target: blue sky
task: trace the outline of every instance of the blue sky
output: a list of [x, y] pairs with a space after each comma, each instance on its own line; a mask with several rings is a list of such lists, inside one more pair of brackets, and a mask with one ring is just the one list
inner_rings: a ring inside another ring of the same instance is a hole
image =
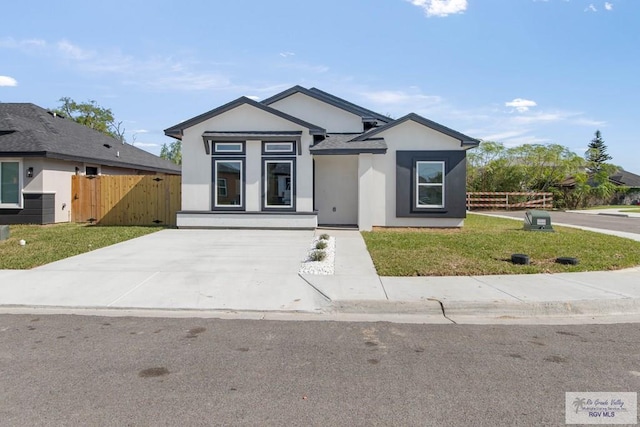
[[640, 155], [635, 126], [640, 118], [637, 100], [640, 96], [640, 0], [334, 0], [312, 1], [295, 0], [125, 1], [93, 2], [70, 0], [57, 2], [35, 0], [0, 4], [3, 24], [0, 28], [0, 102], [31, 102], [50, 109], [59, 106], [59, 97], [70, 97], [77, 101], [93, 100], [110, 109], [127, 130], [127, 138], [138, 146], [157, 154], [162, 144], [170, 141], [161, 130], [244, 95], [262, 99], [297, 84], [318, 88], [384, 114], [398, 117], [413, 112], [477, 138], [499, 141], [511, 146], [526, 143], [559, 143], [582, 155], [596, 129], [600, 129], [615, 164], [640, 175]]

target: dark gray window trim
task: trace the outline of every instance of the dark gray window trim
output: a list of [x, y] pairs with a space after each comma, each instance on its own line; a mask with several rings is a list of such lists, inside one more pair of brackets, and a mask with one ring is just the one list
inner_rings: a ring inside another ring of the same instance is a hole
[[[396, 151], [396, 217], [456, 218], [466, 218], [466, 150], [452, 150], [450, 151]], [[445, 204], [444, 208], [416, 208], [416, 165], [417, 161], [442, 161], [445, 165], [444, 189], [445, 193], [444, 198]]]
[[[242, 140], [222, 140], [216, 139], [210, 141], [212, 150], [214, 156], [242, 156], [246, 155], [246, 141]], [[242, 148], [241, 151], [234, 152], [224, 151], [216, 151], [215, 144], [217, 143], [240, 143]]]
[[[296, 155], [297, 148], [299, 140], [298, 141], [294, 140], [288, 140], [280, 139], [278, 140], [262, 140], [262, 155], [271, 157], [275, 156], [278, 157], [285, 156]], [[288, 143], [292, 144], [292, 150], [288, 151], [274, 152], [270, 152], [266, 151], [266, 145], [270, 143]]]
[[[261, 209], [265, 212], [281, 212], [283, 213], [296, 211], [297, 187], [297, 173], [296, 158], [294, 157], [280, 156], [267, 156], [262, 157], [261, 178]], [[284, 162], [292, 162], [292, 175], [291, 184], [293, 187], [291, 193], [292, 207], [266, 207], [266, 199], [267, 183], [265, 178], [266, 166], [266, 161], [271, 162], [283, 161]]]
[[[246, 211], [246, 157], [234, 156], [220, 156], [216, 155], [211, 158], [211, 212], [222, 212], [226, 211], [235, 212], [242, 212]], [[241, 182], [242, 189], [241, 194], [241, 203], [238, 207], [233, 205], [220, 207], [215, 205], [216, 194], [217, 190], [216, 172], [215, 161], [241, 161], [242, 165]]]

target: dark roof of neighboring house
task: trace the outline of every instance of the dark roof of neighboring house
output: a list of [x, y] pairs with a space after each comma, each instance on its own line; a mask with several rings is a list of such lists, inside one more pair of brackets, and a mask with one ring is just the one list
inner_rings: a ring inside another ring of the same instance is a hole
[[377, 138], [361, 140], [354, 139], [364, 134], [356, 133], [338, 133], [336, 134], [327, 134], [325, 139], [313, 145], [309, 150], [314, 154], [319, 155], [365, 153], [381, 154], [387, 152], [387, 145], [383, 138]]
[[615, 173], [609, 177], [609, 179], [619, 185], [631, 187], [640, 187], [640, 176], [630, 172], [624, 170], [620, 170]]
[[459, 140], [463, 146], [476, 146], [480, 144], [480, 141], [474, 138], [468, 136], [425, 118], [415, 113], [411, 113], [407, 115], [383, 126], [375, 128], [355, 138], [354, 140], [365, 140], [371, 138], [371, 137], [398, 125], [407, 121], [411, 120], [449, 136]]
[[116, 139], [47, 110], [31, 103], [0, 103], [0, 156], [18, 156], [27, 157], [40, 156], [54, 159], [94, 163], [102, 165], [175, 174], [181, 174], [181, 167], [175, 164], [129, 144], [124, 144]]
[[325, 129], [295, 117], [243, 96], [222, 106], [182, 122], [164, 130], [166, 135], [174, 138], [181, 139], [183, 130], [216, 116], [245, 104], [247, 104], [264, 111], [304, 127], [308, 129], [312, 135], [316, 134], [323, 135], [326, 133]]
[[346, 111], [359, 116], [365, 121], [375, 120], [384, 123], [388, 123], [394, 120], [387, 116], [380, 114], [357, 105], [331, 94], [327, 93], [316, 88], [307, 89], [301, 86], [295, 86], [260, 102], [266, 105], [269, 105], [297, 93], [301, 93], [313, 98], [329, 104]]

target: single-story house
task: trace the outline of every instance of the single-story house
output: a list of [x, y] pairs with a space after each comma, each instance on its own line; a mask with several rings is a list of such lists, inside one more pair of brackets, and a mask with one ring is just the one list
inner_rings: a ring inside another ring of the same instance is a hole
[[129, 144], [124, 144], [116, 139], [30, 103], [0, 103], [0, 224], [13, 224], [28, 223], [43, 224], [71, 221], [71, 176], [80, 174], [95, 175], [181, 174], [181, 167], [175, 164]]
[[357, 226], [363, 231], [375, 227], [461, 227], [465, 218], [466, 150], [479, 144], [478, 140], [412, 113], [398, 119], [393, 119], [317, 89], [295, 86], [260, 102], [243, 97], [166, 129], [165, 135], [182, 140], [182, 209], [177, 215], [178, 227], [216, 227], [313, 228], [319, 225]]

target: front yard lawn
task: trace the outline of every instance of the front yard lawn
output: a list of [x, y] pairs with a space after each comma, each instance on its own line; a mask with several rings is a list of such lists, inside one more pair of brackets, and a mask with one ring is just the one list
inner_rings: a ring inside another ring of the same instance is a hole
[[[163, 227], [121, 226], [98, 226], [65, 223], [52, 225], [10, 225], [10, 238], [0, 242], [0, 269], [28, 269], [66, 258], [161, 230]], [[20, 240], [26, 240], [24, 247], [19, 245]]]
[[[499, 218], [469, 214], [462, 229], [383, 229], [362, 233], [378, 273], [382, 276], [444, 276], [467, 275], [520, 274], [613, 270], [640, 265], [640, 242], [608, 235], [568, 228], [554, 226], [555, 233], [523, 230], [523, 222]], [[514, 253], [528, 254], [531, 261], [531, 265], [514, 265], [509, 261]], [[555, 263], [556, 257], [574, 257], [579, 259], [579, 265], [563, 265]]]

